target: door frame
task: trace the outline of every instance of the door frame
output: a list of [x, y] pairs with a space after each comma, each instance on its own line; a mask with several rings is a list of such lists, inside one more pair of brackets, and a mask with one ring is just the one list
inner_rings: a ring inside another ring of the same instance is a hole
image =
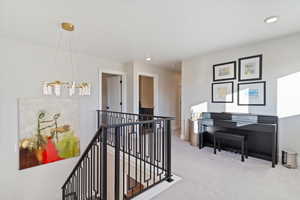
[[138, 72], [135, 77], [135, 88], [134, 109], [134, 113], [140, 114], [139, 113], [139, 78], [140, 74], [142, 76], [152, 77], [153, 78], [154, 90], [154, 109], [153, 111], [154, 115], [158, 115], [158, 75], [156, 74], [147, 73], [143, 72]]
[[102, 105], [102, 75], [103, 73], [107, 74], [120, 75], [122, 78], [122, 112], [127, 112], [127, 80], [126, 73], [122, 71], [114, 70], [102, 70], [100, 69], [98, 73], [99, 83], [99, 91], [98, 100], [99, 104], [98, 106], [99, 110], [103, 110]]

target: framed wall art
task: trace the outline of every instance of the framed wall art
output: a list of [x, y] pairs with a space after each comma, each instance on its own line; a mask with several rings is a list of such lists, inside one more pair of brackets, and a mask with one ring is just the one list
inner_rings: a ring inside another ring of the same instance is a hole
[[266, 104], [266, 82], [264, 81], [259, 81], [261, 82], [240, 83], [238, 85], [238, 105], [244, 106], [242, 105], [249, 106], [265, 106]]
[[234, 61], [230, 62], [213, 65], [213, 81], [220, 81], [231, 80], [236, 79], [236, 61]]
[[261, 80], [262, 78], [262, 64], [263, 56], [261, 55], [256, 55], [254, 56], [247, 57], [241, 58], [239, 60], [239, 81], [246, 81]]
[[234, 88], [233, 81], [229, 82], [215, 83], [212, 83], [212, 103], [233, 103], [233, 98]]
[[80, 155], [79, 123], [79, 106], [78, 102], [70, 99], [61, 99], [30, 98], [26, 99], [19, 99], [18, 105], [19, 115], [19, 170], [46, 164], [78, 156]]

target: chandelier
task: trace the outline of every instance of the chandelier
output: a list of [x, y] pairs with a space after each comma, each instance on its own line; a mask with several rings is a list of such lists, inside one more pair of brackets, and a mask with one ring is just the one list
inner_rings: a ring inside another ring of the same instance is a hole
[[[77, 90], [79, 96], [90, 96], [91, 94], [91, 84], [87, 82], [81, 82], [77, 83], [74, 81], [63, 81], [55, 80], [57, 81], [52, 81], [48, 82], [44, 81], [43, 86], [43, 94], [48, 96], [49, 95], [61, 96], [62, 92], [63, 89], [68, 90], [68, 95], [71, 96], [75, 95]], [[65, 22], [61, 24], [62, 31], [63, 30], [71, 32], [74, 31], [75, 27], [74, 25], [70, 23]], [[69, 42], [70, 60], [72, 68], [73, 73], [74, 71], [73, 60], [72, 58], [71, 39]], [[57, 50], [58, 51], [60, 43], [59, 41], [58, 45]], [[59, 40], [60, 42], [61, 40], [61, 33], [60, 36]], [[74, 78], [74, 74], [72, 73], [73, 78]]]

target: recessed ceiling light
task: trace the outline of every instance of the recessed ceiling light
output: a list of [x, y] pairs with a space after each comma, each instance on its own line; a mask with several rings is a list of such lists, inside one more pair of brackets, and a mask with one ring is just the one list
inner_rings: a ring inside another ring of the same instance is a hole
[[146, 60], [147, 61], [151, 61], [151, 57], [147, 57]]
[[274, 23], [278, 21], [279, 17], [277, 16], [272, 16], [265, 18], [264, 22], [268, 24]]

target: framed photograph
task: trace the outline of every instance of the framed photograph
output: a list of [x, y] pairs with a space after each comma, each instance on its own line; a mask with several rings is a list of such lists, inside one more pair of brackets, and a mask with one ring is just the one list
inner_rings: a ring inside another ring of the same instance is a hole
[[230, 62], [213, 65], [213, 81], [220, 81], [231, 80], [236, 79], [236, 61], [234, 61]]
[[238, 86], [238, 105], [244, 106], [242, 105], [251, 106], [265, 106], [266, 104], [266, 83], [265, 81], [261, 81], [259, 82], [243, 83], [239, 83]]
[[233, 96], [234, 90], [233, 81], [229, 82], [215, 83], [212, 83], [212, 103], [233, 103]]
[[247, 57], [241, 58], [239, 60], [239, 81], [246, 81], [261, 80], [262, 78], [262, 64], [263, 56], [261, 55], [256, 55], [254, 56]]

